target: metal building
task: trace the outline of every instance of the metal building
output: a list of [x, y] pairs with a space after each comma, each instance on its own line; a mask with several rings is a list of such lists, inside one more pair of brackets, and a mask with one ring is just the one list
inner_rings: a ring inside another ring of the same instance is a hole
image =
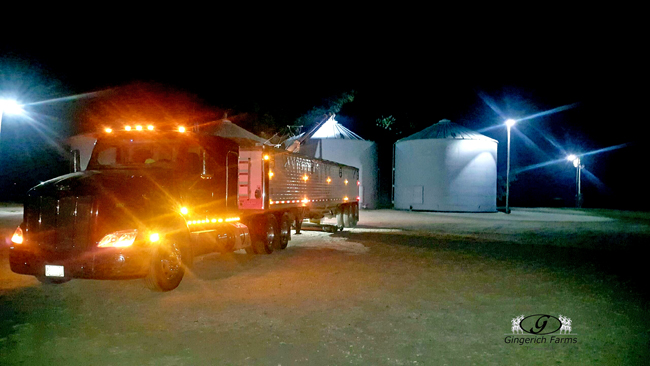
[[375, 142], [365, 140], [336, 121], [331, 115], [302, 145], [299, 152], [308, 156], [345, 164], [359, 168], [359, 200], [361, 208], [372, 209], [376, 208], [378, 204], [378, 172], [377, 149]]
[[497, 141], [445, 119], [417, 133], [397, 141], [394, 146], [393, 202], [395, 208], [431, 211], [472, 212], [496, 212], [497, 152]]

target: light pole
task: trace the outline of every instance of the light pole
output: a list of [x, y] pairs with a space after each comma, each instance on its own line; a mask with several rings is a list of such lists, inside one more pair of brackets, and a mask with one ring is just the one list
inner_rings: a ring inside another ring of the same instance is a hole
[[9, 99], [0, 99], [0, 132], [1, 134], [1, 130], [2, 118], [4, 113], [11, 114], [21, 114], [24, 112], [21, 106], [22, 105], [19, 105], [17, 101]]
[[508, 215], [510, 213], [509, 202], [509, 184], [510, 162], [510, 145], [511, 127], [517, 122], [513, 119], [509, 119], [505, 121], [507, 128], [507, 164], [506, 187], [506, 207], [505, 211]]
[[576, 207], [581, 209], [583, 198], [582, 200], [581, 185], [581, 170], [585, 167], [581, 163], [581, 159], [577, 156], [573, 154], [567, 155], [567, 160], [572, 162], [576, 170]]

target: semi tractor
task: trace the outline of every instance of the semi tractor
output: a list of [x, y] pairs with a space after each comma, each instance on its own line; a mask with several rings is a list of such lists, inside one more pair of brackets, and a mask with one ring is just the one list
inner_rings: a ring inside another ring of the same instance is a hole
[[299, 235], [303, 220], [319, 220], [326, 217], [336, 218], [336, 228], [355, 226], [359, 218], [358, 200], [359, 172], [357, 168], [305, 156], [268, 146], [240, 146], [229, 139], [186, 131], [183, 127], [174, 130], [160, 131], [151, 126], [127, 126], [119, 130], [106, 129], [97, 138], [85, 171], [79, 171], [79, 153], [71, 173], [44, 182], [28, 191], [24, 206], [24, 219], [11, 238], [10, 265], [14, 273], [32, 275], [46, 284], [60, 284], [74, 278], [105, 279], [144, 278], [146, 286], [155, 291], [171, 291], [179, 285], [187, 268], [191, 266], [195, 257], [213, 252], [226, 253], [242, 249], [251, 254], [267, 254], [286, 248], [291, 238], [292, 227]]

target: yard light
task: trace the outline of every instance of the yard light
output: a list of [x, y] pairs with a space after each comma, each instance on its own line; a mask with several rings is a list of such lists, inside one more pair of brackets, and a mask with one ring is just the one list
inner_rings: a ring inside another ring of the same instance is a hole
[[582, 206], [582, 199], [583, 201], [581, 190], [581, 170], [585, 167], [581, 163], [581, 158], [573, 154], [567, 155], [567, 160], [573, 163], [573, 165], [576, 169], [576, 207], [579, 208]]
[[21, 105], [15, 100], [11, 99], [0, 99], [0, 133], [1, 131], [1, 126], [2, 118], [5, 113], [9, 115], [19, 115], [24, 114], [24, 110], [23, 110]]
[[507, 127], [507, 165], [506, 188], [506, 208], [505, 212], [508, 214], [510, 213], [509, 202], [509, 183], [510, 161], [510, 139], [511, 133], [510, 131], [512, 126], [516, 125], [516, 120], [512, 119], [506, 119], [505, 123]]

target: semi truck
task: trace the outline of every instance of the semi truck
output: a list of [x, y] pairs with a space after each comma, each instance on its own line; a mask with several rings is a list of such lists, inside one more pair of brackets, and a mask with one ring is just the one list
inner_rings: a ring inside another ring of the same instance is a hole
[[24, 219], [11, 238], [10, 265], [13, 272], [34, 276], [45, 284], [60, 284], [75, 278], [100, 279], [144, 278], [146, 286], [155, 291], [170, 291], [177, 287], [196, 256], [215, 252], [226, 253], [243, 249], [249, 254], [267, 254], [286, 248], [292, 236], [292, 226], [296, 234], [300, 233], [303, 220], [317, 221], [325, 217], [336, 218], [336, 229], [355, 226], [359, 217], [358, 201], [359, 169], [341, 164], [309, 157], [268, 146], [241, 146], [229, 139], [187, 131], [183, 128], [161, 131], [151, 126], [126, 126], [118, 130], [108, 129], [97, 136], [85, 171], [79, 171], [79, 153], [74, 154], [71, 173], [44, 182], [28, 191], [24, 206]]

